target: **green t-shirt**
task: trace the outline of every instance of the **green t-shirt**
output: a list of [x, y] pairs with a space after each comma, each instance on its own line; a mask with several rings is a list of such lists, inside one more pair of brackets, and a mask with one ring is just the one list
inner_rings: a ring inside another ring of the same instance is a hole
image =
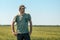
[[28, 14], [24, 13], [21, 17], [21, 15], [17, 15], [14, 19], [14, 20], [17, 24], [17, 33], [21, 33], [19, 34], [24, 33], [28, 33], [29, 32], [28, 27], [28, 21], [32, 19], [31, 18], [30, 14]]

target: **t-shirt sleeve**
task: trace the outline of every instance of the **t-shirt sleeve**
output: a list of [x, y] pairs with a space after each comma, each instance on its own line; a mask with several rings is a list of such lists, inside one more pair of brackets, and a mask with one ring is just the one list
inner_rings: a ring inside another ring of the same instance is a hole
[[16, 15], [13, 19], [14, 22], [17, 22], [17, 17]]
[[28, 21], [32, 20], [31, 19], [31, 15], [29, 13], [28, 15]]

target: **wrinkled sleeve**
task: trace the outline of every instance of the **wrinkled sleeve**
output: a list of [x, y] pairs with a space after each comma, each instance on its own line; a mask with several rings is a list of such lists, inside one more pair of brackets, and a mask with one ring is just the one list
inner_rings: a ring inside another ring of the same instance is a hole
[[32, 20], [31, 19], [31, 15], [29, 13], [28, 15], [28, 21]]
[[17, 22], [17, 17], [16, 15], [13, 19], [13, 22]]

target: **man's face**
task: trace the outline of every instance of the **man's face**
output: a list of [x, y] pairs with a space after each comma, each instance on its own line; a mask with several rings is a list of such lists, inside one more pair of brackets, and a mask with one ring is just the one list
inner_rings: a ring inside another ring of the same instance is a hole
[[25, 7], [21, 7], [20, 10], [21, 13], [24, 13], [25, 11]]

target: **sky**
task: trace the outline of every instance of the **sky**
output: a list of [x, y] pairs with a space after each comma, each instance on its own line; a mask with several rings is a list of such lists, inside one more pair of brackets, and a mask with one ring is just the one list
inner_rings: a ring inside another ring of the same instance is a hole
[[60, 25], [60, 0], [0, 0], [0, 24], [3, 25], [8, 25], [6, 24], [10, 25], [15, 15], [16, 15], [20, 12], [18, 10], [20, 5], [22, 5], [22, 4], [26, 6], [26, 10], [25, 8], [26, 11], [25, 12], [30, 14], [31, 16], [33, 25]]

